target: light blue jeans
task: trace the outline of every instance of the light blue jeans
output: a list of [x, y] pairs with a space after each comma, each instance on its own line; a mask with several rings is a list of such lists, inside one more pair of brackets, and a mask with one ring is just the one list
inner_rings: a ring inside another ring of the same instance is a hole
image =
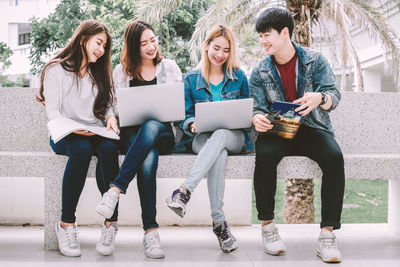
[[239, 130], [233, 130], [219, 129], [213, 132], [201, 133], [195, 136], [192, 145], [193, 152], [198, 154], [191, 171], [188, 177], [182, 185], [182, 188], [188, 190], [192, 193], [204, 176], [208, 173], [207, 181], [211, 210], [211, 217], [215, 223], [222, 223], [225, 219], [224, 213], [222, 209], [225, 183], [224, 175], [228, 153], [235, 154], [239, 153], [242, 151], [244, 143], [244, 138], [242, 132]]

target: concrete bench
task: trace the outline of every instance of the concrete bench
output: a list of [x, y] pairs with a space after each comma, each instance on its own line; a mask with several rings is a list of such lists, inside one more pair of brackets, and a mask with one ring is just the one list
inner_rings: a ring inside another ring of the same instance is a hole
[[[400, 120], [396, 117], [400, 112], [400, 93], [357, 93], [343, 92], [342, 100], [337, 110], [331, 113], [337, 140], [344, 154], [346, 178], [362, 180], [379, 179], [389, 180], [389, 212], [388, 224], [392, 233], [400, 236]], [[2, 137], [0, 141], [0, 182], [23, 177], [33, 177], [44, 180], [44, 203], [45, 247], [49, 249], [58, 247], [54, 231], [54, 224], [60, 218], [61, 196], [61, 181], [67, 157], [55, 155], [51, 150], [48, 141], [46, 125], [47, 121], [43, 107], [34, 101], [35, 90], [28, 88], [0, 88], [0, 109], [2, 116]], [[195, 156], [186, 154], [175, 154], [160, 157], [159, 168], [157, 174], [158, 180], [157, 207], [158, 213], [157, 220], [162, 225], [189, 225], [210, 224], [208, 198], [204, 179], [193, 196], [188, 208], [188, 214], [182, 219], [170, 212], [164, 202], [166, 196], [183, 181], [192, 166]], [[254, 155], [229, 156], [226, 172], [225, 211], [230, 224], [251, 224], [251, 191], [254, 166]], [[279, 179], [296, 178], [321, 178], [321, 172], [316, 163], [306, 157], [285, 157], [278, 167], [278, 175]], [[88, 179], [78, 207], [78, 223], [85, 224], [101, 223], [102, 219], [95, 213], [94, 208], [100, 198], [94, 179]], [[119, 224], [140, 224], [140, 211], [136, 187], [133, 183], [129, 188], [128, 193], [121, 199]], [[92, 161], [87, 177], [94, 177], [95, 161]], [[10, 218], [0, 216], [0, 223], [9, 222]], [[13, 189], [14, 195], [19, 193]], [[28, 196], [26, 200], [29, 206]]]

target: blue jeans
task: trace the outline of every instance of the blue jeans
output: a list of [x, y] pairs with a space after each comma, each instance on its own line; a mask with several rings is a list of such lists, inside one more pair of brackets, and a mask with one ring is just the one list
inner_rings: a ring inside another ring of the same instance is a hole
[[236, 154], [240, 153], [244, 145], [244, 138], [241, 130], [233, 130], [219, 129], [213, 132], [201, 133], [195, 136], [192, 146], [194, 153], [198, 154], [191, 171], [188, 177], [181, 186], [192, 193], [204, 176], [208, 173], [207, 178], [207, 183], [211, 209], [211, 217], [216, 224], [221, 223], [226, 219], [223, 210], [223, 201], [225, 185], [225, 179], [224, 177], [226, 164], [228, 153]]
[[[50, 138], [50, 144], [53, 150], [56, 154], [65, 155], [69, 158], [65, 168], [62, 185], [62, 212], [61, 221], [68, 223], [75, 223], [76, 219], [75, 214], [77, 205], [84, 186], [91, 158], [94, 154], [98, 159], [96, 170], [96, 180], [99, 191], [103, 194], [109, 189], [109, 184], [119, 172], [118, 155], [118, 148], [115, 141], [95, 135], [96, 136], [86, 136], [75, 134], [70, 134], [56, 143]], [[112, 217], [105, 221], [117, 221], [118, 213], [118, 203]]]
[[120, 149], [122, 153], [126, 152], [125, 158], [122, 164], [121, 169], [115, 180], [111, 182], [111, 185], [120, 188], [122, 193], [126, 193], [127, 187], [137, 173], [137, 184], [141, 204], [143, 228], [145, 230], [158, 227], [156, 220], [156, 173], [158, 165], [158, 158], [159, 154], [164, 154], [171, 153], [174, 145], [174, 137], [171, 126], [167, 123], [162, 123], [155, 120], [150, 120], [145, 122], [142, 126], [121, 127], [121, 139], [119, 143]]

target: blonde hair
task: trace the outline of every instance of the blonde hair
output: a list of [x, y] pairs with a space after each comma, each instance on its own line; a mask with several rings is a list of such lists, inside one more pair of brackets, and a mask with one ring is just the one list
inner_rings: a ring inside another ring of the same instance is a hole
[[205, 40], [203, 45], [202, 56], [200, 63], [198, 66], [207, 84], [209, 84], [210, 66], [211, 64], [208, 55], [207, 48], [214, 39], [221, 36], [225, 37], [229, 43], [229, 48], [230, 46], [228, 60], [224, 63], [225, 69], [228, 75], [232, 78], [234, 70], [240, 68], [240, 64], [236, 52], [236, 47], [234, 34], [231, 29], [222, 25], [218, 25], [212, 29], [208, 34]]

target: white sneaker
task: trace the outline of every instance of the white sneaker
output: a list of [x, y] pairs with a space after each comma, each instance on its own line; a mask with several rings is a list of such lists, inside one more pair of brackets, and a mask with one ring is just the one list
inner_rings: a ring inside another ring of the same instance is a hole
[[189, 200], [190, 200], [191, 194], [189, 190], [183, 189], [182, 190], [178, 188], [166, 199], [167, 205], [168, 207], [178, 215], [183, 218], [185, 216], [186, 210], [186, 206]]
[[265, 252], [271, 255], [279, 255], [287, 251], [285, 246], [282, 241], [279, 235], [279, 232], [277, 228], [273, 222], [262, 227], [262, 238], [264, 246]]
[[144, 235], [143, 242], [143, 243], [145, 250], [145, 254], [147, 257], [156, 259], [163, 258], [165, 257], [165, 253], [163, 249], [161, 248], [160, 239], [157, 229]]
[[63, 228], [61, 226], [60, 221], [56, 223], [55, 227], [56, 235], [57, 235], [60, 252], [65, 256], [76, 257], [81, 255], [80, 246], [77, 236], [77, 230], [76, 225], [71, 226], [67, 226]]
[[221, 250], [226, 253], [230, 253], [238, 248], [238, 243], [235, 237], [231, 234], [230, 229], [226, 221], [225, 221], [221, 224], [215, 225], [214, 221], [213, 224], [213, 231], [217, 237], [218, 239]]
[[341, 262], [341, 254], [338, 248], [336, 241], [336, 237], [334, 233], [328, 230], [322, 230], [319, 237], [318, 241], [317, 254], [322, 260], [322, 261], [330, 263], [337, 263]]
[[96, 207], [96, 212], [97, 212], [101, 215], [107, 219], [111, 218], [114, 212], [117, 203], [119, 199], [119, 194], [112, 189], [111, 188], [106, 192], [104, 193], [100, 202]]
[[118, 229], [116, 225], [112, 224], [107, 228], [105, 224], [104, 223], [102, 228], [101, 235], [101, 236], [99, 240], [96, 244], [96, 251], [101, 254], [107, 256], [111, 255], [113, 253], [114, 247], [114, 243], [115, 239]]

